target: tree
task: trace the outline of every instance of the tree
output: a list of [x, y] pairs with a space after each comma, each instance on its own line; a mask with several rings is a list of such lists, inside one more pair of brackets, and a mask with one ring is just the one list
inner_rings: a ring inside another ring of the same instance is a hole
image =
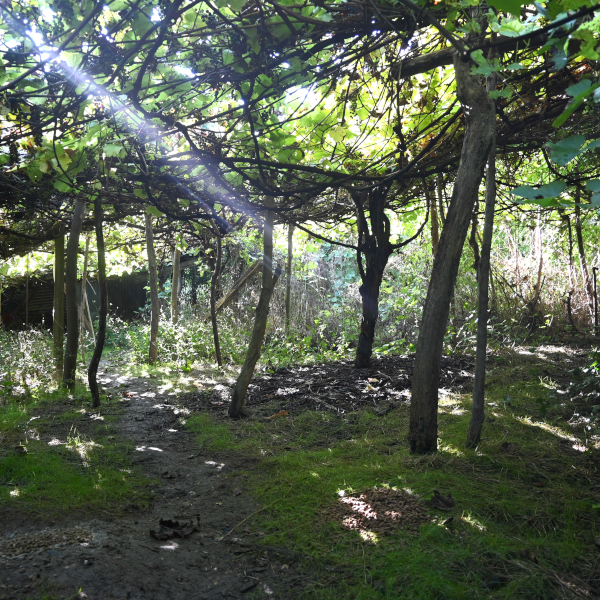
[[65, 291], [65, 298], [67, 322], [67, 331], [65, 349], [63, 379], [63, 385], [72, 391], [75, 386], [79, 331], [78, 322], [77, 288], [78, 272], [77, 264], [79, 245], [79, 238], [83, 223], [86, 208], [86, 204], [81, 200], [77, 199], [72, 219], [67, 247], [66, 262]]
[[471, 75], [471, 66], [457, 54], [455, 58], [455, 70], [457, 81], [457, 94], [465, 115], [465, 132], [460, 164], [438, 250], [434, 260], [428, 291], [420, 327], [413, 373], [409, 439], [412, 452], [429, 452], [437, 450], [437, 419], [439, 372], [450, 303], [461, 255], [486, 162], [493, 139], [494, 106], [478, 76]]

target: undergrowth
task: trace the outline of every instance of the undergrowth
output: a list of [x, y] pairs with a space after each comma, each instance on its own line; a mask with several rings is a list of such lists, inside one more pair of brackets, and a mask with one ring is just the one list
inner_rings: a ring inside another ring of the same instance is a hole
[[[301, 597], [323, 599], [432, 599], [519, 598], [536, 599], [594, 597], [600, 583], [596, 568], [600, 483], [595, 454], [586, 449], [586, 427], [572, 428], [567, 421], [575, 408], [564, 395], [544, 406], [538, 399], [547, 399], [552, 386], [540, 367], [512, 364], [496, 367], [488, 393], [488, 414], [482, 443], [473, 451], [464, 448], [470, 415], [470, 396], [447, 396], [440, 408], [440, 451], [434, 455], [412, 456], [406, 446], [408, 407], [404, 406], [383, 417], [369, 411], [340, 416], [311, 410], [296, 416], [235, 421], [221, 420], [198, 414], [187, 421], [204, 450], [236, 452], [262, 457], [261, 466], [250, 473], [250, 487], [265, 509], [255, 517], [255, 525], [265, 532], [264, 544], [285, 547], [299, 554], [307, 579], [314, 582], [304, 590]], [[432, 497], [434, 490], [452, 494], [457, 504], [451, 511], [431, 510], [432, 523], [422, 526], [418, 535], [401, 532], [376, 538], [347, 529], [324, 514], [323, 510], [337, 503], [341, 491], [359, 493], [375, 486], [404, 489], [424, 500]]]

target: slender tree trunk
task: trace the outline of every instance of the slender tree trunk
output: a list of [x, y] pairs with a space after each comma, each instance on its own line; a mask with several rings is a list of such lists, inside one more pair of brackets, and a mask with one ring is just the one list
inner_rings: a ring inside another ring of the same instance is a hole
[[221, 268], [222, 256], [222, 243], [218, 228], [215, 224], [214, 228], [216, 243], [216, 255], [214, 271], [211, 278], [210, 301], [210, 310], [216, 359], [219, 366], [223, 364], [220, 345], [218, 327], [217, 315], [216, 311], [217, 293]]
[[[487, 342], [487, 331], [489, 296], [490, 263], [496, 195], [496, 129], [494, 116], [492, 145], [489, 153], [486, 176], [485, 211], [483, 235], [477, 280], [478, 284], [478, 309], [476, 355], [472, 414], [466, 442], [467, 447], [473, 447], [480, 443], [482, 427], [484, 421], [486, 364]], [[496, 86], [496, 75], [492, 74], [488, 79], [488, 91], [493, 91]], [[493, 107], [496, 102], [492, 101]]]
[[446, 219], [445, 215], [444, 202], [444, 186], [443, 175], [441, 172], [437, 177], [437, 193], [439, 209], [439, 215], [441, 219], [442, 227], [445, 223], [445, 219]]
[[372, 351], [375, 334], [375, 330], [379, 314], [378, 307], [379, 294], [385, 268], [392, 250], [391, 246], [382, 248], [377, 248], [372, 251], [364, 250], [366, 262], [365, 276], [359, 290], [362, 301], [362, 319], [357, 348], [355, 364], [356, 368], [369, 368], [371, 364]]
[[[362, 300], [362, 314], [361, 325], [357, 347], [355, 364], [356, 368], [367, 368], [371, 366], [372, 350], [378, 316], [378, 301], [383, 274], [389, 258], [394, 249], [390, 242], [391, 228], [389, 220], [385, 213], [385, 201], [390, 187], [380, 187], [372, 190], [367, 193], [352, 193], [351, 195], [357, 210], [358, 240], [357, 251], [357, 262], [361, 279], [359, 290]], [[368, 204], [368, 221], [367, 221], [365, 204]], [[366, 259], [363, 267], [363, 254]]]
[[82, 292], [80, 310], [80, 344], [82, 361], [85, 362], [85, 355], [84, 338], [85, 330], [86, 308], [86, 295], [87, 281], [88, 263], [89, 253], [90, 237], [89, 233], [86, 237], [86, 242], [84, 256], [84, 262], [82, 278]]
[[293, 258], [293, 241], [294, 225], [290, 224], [288, 228], [288, 251], [287, 258], [286, 281], [285, 304], [285, 334], [287, 338], [289, 335], [291, 319], [291, 282]]
[[432, 250], [432, 254], [434, 257], [437, 253], [439, 245], [439, 226], [437, 205], [435, 196], [429, 188], [425, 179], [423, 181], [424, 188], [431, 215], [431, 230]]
[[476, 206], [472, 218], [472, 222], [471, 233], [469, 237], [469, 244], [471, 247], [473, 252], [474, 258], [473, 268], [478, 280], [480, 268], [480, 250], [479, 245], [477, 240], [478, 218], [478, 207], [476, 202]]
[[592, 284], [588, 269], [582, 233], [581, 218], [581, 213], [579, 205], [580, 201], [580, 191], [577, 187], [577, 194], [575, 210], [576, 219], [575, 220], [575, 228], [578, 251], [582, 276], [584, 287], [584, 292], [586, 296], [590, 315], [593, 315], [593, 301], [592, 303], [593, 293]]
[[158, 293], [158, 280], [156, 260], [156, 256], [154, 246], [154, 240], [151, 215], [145, 213], [145, 231], [147, 248], [149, 281], [150, 286], [151, 308], [150, 336], [149, 355], [149, 363], [154, 364], [157, 360], [157, 340], [158, 336], [160, 307]]
[[29, 271], [29, 254], [27, 254], [26, 261], [26, 287], [25, 310], [25, 323], [26, 329], [28, 329], [29, 323], [29, 282], [30, 278]]
[[79, 244], [79, 240], [85, 214], [86, 204], [81, 200], [77, 200], [75, 206], [67, 247], [66, 266], [66, 275], [65, 279], [66, 287], [65, 299], [66, 303], [67, 325], [63, 377], [63, 385], [72, 390], [75, 385], [79, 331], [78, 322], [77, 281], [77, 264]]
[[409, 439], [412, 452], [431, 452], [437, 450], [437, 420], [439, 376], [444, 336], [447, 326], [449, 309], [460, 260], [474, 205], [477, 200], [479, 187], [493, 138], [494, 109], [487, 92], [478, 77], [470, 73], [471, 65], [455, 55], [454, 64], [457, 87], [457, 95], [464, 108], [465, 120], [465, 132], [459, 167], [449, 208], [433, 267], [419, 333], [413, 376]]
[[179, 289], [180, 275], [181, 277], [180, 261], [181, 253], [179, 249], [175, 249], [173, 255], [173, 269], [172, 276], [171, 299], [171, 319], [174, 326], [178, 321], [178, 311]]
[[62, 381], [63, 368], [64, 334], [65, 293], [65, 242], [64, 225], [60, 225], [59, 234], [54, 243], [54, 291], [53, 332], [53, 351], [55, 366], [55, 372], [58, 382]]
[[538, 267], [537, 279], [534, 288], [534, 294], [530, 304], [532, 331], [535, 326], [535, 313], [541, 292], [543, 269], [543, 259], [542, 236], [541, 207], [538, 211], [537, 225], [535, 230], [536, 238], [536, 247]]
[[[264, 246], [263, 255], [263, 268], [261, 292], [256, 312], [252, 334], [245, 360], [235, 386], [229, 410], [229, 417], [238, 418], [244, 415], [243, 410], [247, 389], [253, 375], [255, 366], [259, 358], [266, 329], [270, 300], [281, 271], [279, 267], [273, 275], [272, 268], [273, 244], [273, 232], [274, 214], [272, 210], [267, 210], [265, 215], [263, 241]], [[272, 208], [274, 205], [272, 197], [267, 197], [265, 203], [266, 208]]]
[[593, 293], [594, 315], [594, 335], [598, 336], [598, 308], [597, 285], [597, 274], [598, 268], [594, 266], [592, 269], [593, 271]]
[[567, 229], [568, 244], [569, 264], [568, 268], [569, 276], [570, 289], [574, 291], [575, 285], [575, 272], [573, 254], [573, 239], [571, 221], [569, 215], [564, 213], [563, 209], [559, 209], [560, 218], [564, 222]]
[[93, 354], [88, 369], [88, 381], [92, 397], [94, 407], [100, 406], [100, 398], [99, 389], [97, 381], [97, 373], [105, 342], [108, 307], [108, 297], [106, 275], [106, 269], [105, 250], [103, 232], [103, 214], [100, 196], [95, 199], [94, 212], [95, 225], [98, 259], [99, 305], [99, 314], [98, 333]]

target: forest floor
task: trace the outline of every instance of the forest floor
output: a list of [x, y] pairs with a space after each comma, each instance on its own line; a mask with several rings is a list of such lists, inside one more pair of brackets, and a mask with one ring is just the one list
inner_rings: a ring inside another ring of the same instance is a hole
[[[0, 445], [0, 599], [141, 598], [148, 599], [277, 598], [600, 598], [600, 533], [595, 529], [600, 507], [600, 453], [586, 429], [592, 407], [569, 398], [566, 391], [576, 370], [590, 365], [588, 351], [560, 346], [516, 349], [490, 360], [488, 411], [483, 442], [477, 450], [463, 450], [473, 366], [471, 357], [444, 358], [442, 370], [439, 453], [420, 457], [409, 455], [405, 442], [413, 357], [393, 356], [375, 359], [371, 369], [356, 370], [347, 362], [285, 368], [255, 378], [246, 401], [250, 417], [232, 423], [225, 414], [236, 368], [199, 370], [178, 377], [157, 369], [132, 367], [118, 357], [106, 362], [100, 380], [107, 396], [101, 409], [92, 410], [85, 396], [20, 405], [18, 414], [6, 412]], [[57, 475], [56, 455], [66, 464], [67, 480]]]

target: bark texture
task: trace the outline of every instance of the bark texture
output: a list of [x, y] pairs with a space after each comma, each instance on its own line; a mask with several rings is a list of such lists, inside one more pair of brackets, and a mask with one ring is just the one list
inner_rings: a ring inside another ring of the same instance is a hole
[[64, 226], [61, 225], [58, 237], [54, 240], [54, 303], [53, 326], [53, 351], [55, 363], [55, 370], [57, 378], [60, 383], [63, 373], [64, 330], [65, 296], [64, 292], [65, 282], [65, 239]]
[[181, 253], [179, 249], [175, 249], [173, 256], [173, 269], [172, 276], [171, 299], [171, 319], [173, 324], [177, 324], [178, 320], [178, 309], [179, 289], [181, 273], [180, 264]]
[[575, 211], [575, 228], [578, 252], [579, 256], [583, 283], [584, 287], [584, 291], [587, 297], [590, 315], [593, 315], [593, 288], [591, 278], [589, 274], [582, 233], [581, 218], [581, 211], [578, 204], [581, 202], [579, 187], [577, 193]]
[[[481, 252], [478, 264], [479, 268], [477, 277], [478, 291], [478, 308], [476, 356], [472, 413], [466, 443], [467, 447], [473, 447], [479, 444], [485, 415], [485, 386], [487, 342], [487, 330], [489, 299], [489, 289], [490, 259], [493, 234], [493, 227], [496, 198], [496, 128], [494, 119], [493, 140], [489, 155], [486, 176], [485, 213]], [[488, 91], [495, 90], [495, 74], [488, 79]]]
[[210, 301], [210, 309], [214, 343], [217, 362], [220, 367], [223, 364], [220, 345], [216, 308], [217, 296], [217, 292], [219, 285], [222, 257], [222, 243], [218, 228], [215, 224], [214, 228], [216, 236], [216, 255], [214, 271], [211, 278]]
[[86, 237], [86, 242], [84, 254], [84, 264], [82, 278], [82, 294], [80, 308], [80, 345], [82, 361], [85, 363], [85, 347], [84, 343], [85, 337], [86, 302], [87, 280], [90, 238], [89, 233]]
[[[252, 378], [255, 366], [259, 358], [266, 329], [270, 300], [276, 283], [282, 270], [278, 267], [274, 275], [272, 271], [273, 231], [274, 214], [272, 210], [267, 210], [265, 215], [263, 241], [263, 268], [261, 292], [256, 312], [253, 329], [245, 360], [235, 386], [229, 410], [229, 416], [233, 418], [240, 418], [244, 414], [243, 409], [248, 386]], [[268, 209], [273, 206], [272, 199], [268, 198], [265, 203]]]
[[421, 453], [437, 451], [437, 420], [439, 375], [444, 337], [447, 325], [450, 302], [452, 297], [461, 255], [493, 137], [494, 110], [488, 94], [479, 77], [470, 74], [471, 65], [462, 61], [456, 54], [454, 62], [457, 85], [457, 95], [465, 113], [465, 132], [459, 167], [437, 254], [434, 261], [419, 333], [413, 376], [409, 439], [411, 451]]
[[[376, 325], [379, 313], [378, 304], [381, 283], [388, 260], [395, 248], [390, 242], [390, 222], [385, 213], [385, 201], [390, 188], [380, 187], [367, 192], [352, 193], [352, 198], [356, 206], [359, 239], [357, 253], [357, 261], [362, 282], [359, 289], [362, 301], [362, 318], [356, 353], [355, 366], [359, 368], [367, 368], [371, 366], [372, 350]], [[368, 210], [369, 223], [366, 216]]]
[[67, 321], [67, 330], [64, 359], [63, 380], [63, 385], [72, 391], [75, 385], [79, 329], [78, 325], [77, 278], [77, 264], [80, 235], [82, 228], [86, 205], [82, 200], [76, 200], [67, 247], [66, 264], [66, 275], [65, 280], [66, 288], [65, 297]]
[[285, 305], [285, 333], [286, 337], [289, 335], [291, 319], [291, 278], [292, 272], [293, 250], [293, 241], [294, 225], [290, 223], [288, 230], [288, 250], [287, 257], [286, 280]]
[[145, 213], [145, 232], [147, 248], [149, 281], [150, 286], [151, 306], [150, 340], [149, 349], [149, 363], [154, 364], [157, 359], [157, 343], [159, 323], [160, 304], [158, 294], [158, 280], [152, 223], [151, 216]]
[[100, 406], [100, 395], [97, 380], [97, 373], [99, 364], [101, 359], [106, 337], [106, 331], [108, 307], [108, 292], [106, 276], [106, 268], [105, 251], [103, 233], [103, 214], [100, 196], [96, 198], [94, 208], [94, 213], [98, 260], [99, 305], [99, 314], [98, 333], [94, 351], [88, 369], [88, 382], [92, 396], [92, 402], [94, 407]]

